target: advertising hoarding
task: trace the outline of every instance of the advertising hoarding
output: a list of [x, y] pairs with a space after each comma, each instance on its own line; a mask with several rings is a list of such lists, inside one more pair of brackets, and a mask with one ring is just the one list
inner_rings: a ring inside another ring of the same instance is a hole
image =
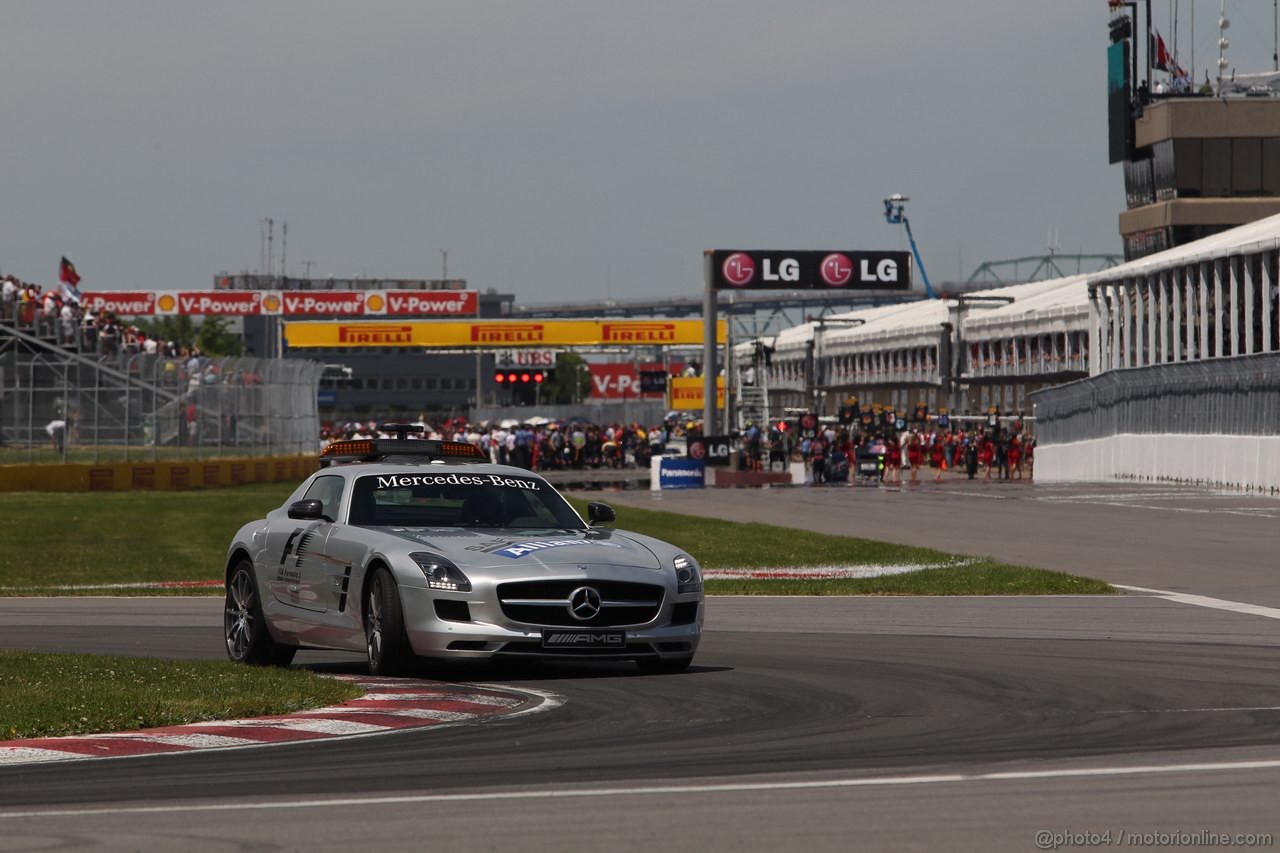
[[[285, 337], [289, 347], [380, 347], [385, 346], [506, 348], [607, 345], [693, 345], [702, 343], [703, 325], [702, 320], [556, 320], [534, 321], [496, 320], [459, 321], [409, 321], [369, 320], [354, 322], [321, 322], [299, 321], [285, 323]], [[726, 334], [726, 323], [722, 320], [717, 323], [717, 340], [722, 343]]]
[[826, 250], [815, 251], [715, 250], [712, 254], [711, 274], [713, 290], [858, 290], [909, 291], [911, 287], [911, 255], [905, 251]]

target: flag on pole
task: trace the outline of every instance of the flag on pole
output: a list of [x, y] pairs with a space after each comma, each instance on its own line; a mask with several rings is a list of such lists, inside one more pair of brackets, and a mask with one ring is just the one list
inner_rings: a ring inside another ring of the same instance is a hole
[[79, 283], [80, 277], [73, 263], [64, 256], [61, 259], [59, 277], [60, 281], [74, 286]]
[[1151, 63], [1154, 68], [1165, 71], [1169, 71], [1170, 67], [1171, 57], [1165, 43], [1157, 30], [1152, 37], [1149, 55], [1152, 61]]
[[63, 256], [60, 265], [59, 277], [61, 282], [60, 289], [63, 298], [78, 304], [82, 301], [82, 295], [76, 286], [81, 279], [73, 263]]

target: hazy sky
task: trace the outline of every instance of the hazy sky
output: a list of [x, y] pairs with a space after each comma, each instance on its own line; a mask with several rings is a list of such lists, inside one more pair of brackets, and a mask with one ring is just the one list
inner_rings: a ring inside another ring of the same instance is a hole
[[[0, 271], [50, 284], [62, 253], [74, 259], [88, 289], [210, 288], [215, 272], [259, 269], [261, 219], [269, 216], [288, 225], [288, 273], [300, 276], [308, 259], [316, 276], [439, 277], [444, 247], [451, 276], [516, 294], [518, 302], [698, 294], [703, 248], [906, 248], [905, 234], [882, 219], [882, 198], [901, 191], [931, 278], [954, 281], [983, 261], [1042, 253], [1054, 228], [1063, 252], [1120, 252], [1116, 217], [1123, 203], [1121, 167], [1107, 165], [1105, 65], [1108, 14], [1103, 0], [984, 0], [652, 2], [237, 2], [4, 0], [0, 7]], [[1228, 0], [1232, 61], [1244, 72], [1271, 68], [1272, 2]], [[1196, 4], [1195, 76], [1216, 58], [1218, 0]], [[1181, 53], [1189, 65], [1191, 0], [1181, 0]], [[1154, 0], [1156, 23], [1171, 43], [1170, 0]]]

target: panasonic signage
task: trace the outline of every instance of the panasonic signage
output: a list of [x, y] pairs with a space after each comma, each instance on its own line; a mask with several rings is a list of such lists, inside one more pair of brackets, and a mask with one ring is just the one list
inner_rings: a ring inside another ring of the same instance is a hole
[[719, 290], [860, 290], [909, 291], [911, 287], [910, 253], [903, 251], [861, 251], [855, 250], [801, 251], [716, 250], [712, 254], [712, 288]]
[[687, 459], [661, 459], [659, 470], [659, 485], [662, 490], [675, 489], [703, 488], [705, 484], [705, 466], [702, 461]]

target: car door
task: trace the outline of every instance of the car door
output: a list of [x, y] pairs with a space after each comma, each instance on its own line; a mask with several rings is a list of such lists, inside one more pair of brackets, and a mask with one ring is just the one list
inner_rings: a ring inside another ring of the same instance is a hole
[[[296, 567], [300, 573], [300, 581], [297, 596], [297, 606], [310, 610], [323, 612], [329, 609], [332, 597], [329, 593], [329, 583], [333, 567], [333, 561], [329, 546], [335, 527], [332, 520], [320, 520], [314, 522], [299, 538], [296, 549]], [[347, 480], [340, 476], [318, 476], [304, 496], [303, 500], [321, 500], [323, 507], [323, 512], [328, 519], [337, 520]]]
[[[294, 607], [321, 612], [327, 610], [327, 541], [335, 525], [327, 520], [298, 520], [286, 518], [272, 525], [264, 552], [265, 570], [273, 596], [279, 601]], [[321, 476], [314, 480], [300, 500], [321, 500], [324, 514], [330, 518], [336, 517], [346, 482], [341, 476]]]

